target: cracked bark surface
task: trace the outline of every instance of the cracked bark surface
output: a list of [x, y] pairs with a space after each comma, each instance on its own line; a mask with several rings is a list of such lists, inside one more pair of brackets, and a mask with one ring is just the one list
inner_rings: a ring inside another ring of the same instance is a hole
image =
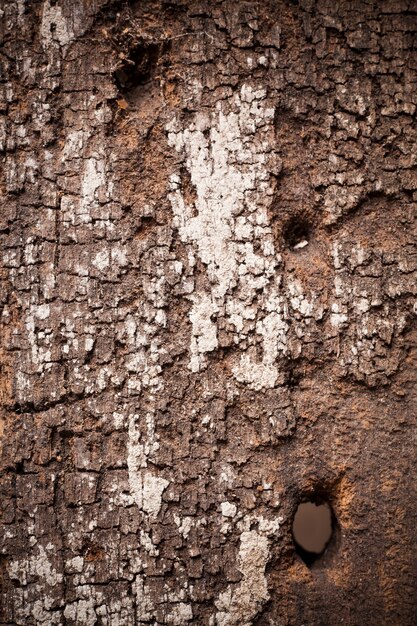
[[[416, 103], [416, 5], [413, 0], [351, 1], [220, 1], [11, 0], [1, 5], [2, 31], [0, 102], [2, 287], [1, 292], [1, 486], [0, 625], [171, 625], [244, 626], [414, 625], [416, 609], [415, 411], [416, 407]], [[308, 569], [296, 554], [290, 530], [298, 502], [310, 496], [329, 500], [337, 520], [333, 541], [323, 556]]]

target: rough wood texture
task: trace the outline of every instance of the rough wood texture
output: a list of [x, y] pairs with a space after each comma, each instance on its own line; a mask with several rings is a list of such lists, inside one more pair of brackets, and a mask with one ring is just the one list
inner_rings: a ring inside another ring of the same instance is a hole
[[[221, 1], [10, 0], [2, 2], [1, 169], [2, 306], [1, 327], [1, 625], [152, 625], [259, 626], [413, 626], [416, 622], [416, 482], [415, 478], [416, 334], [416, 38], [417, 6], [413, 0]], [[330, 501], [338, 521], [331, 547], [309, 570], [296, 554], [291, 535], [292, 517], [299, 501], [312, 494]]]

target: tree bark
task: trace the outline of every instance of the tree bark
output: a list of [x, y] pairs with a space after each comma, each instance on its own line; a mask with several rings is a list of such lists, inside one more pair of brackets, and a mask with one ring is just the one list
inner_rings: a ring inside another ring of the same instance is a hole
[[[310, 626], [365, 625], [413, 626], [417, 609], [415, 440], [416, 434], [416, 193], [416, 40], [417, 8], [414, 0], [266, 0], [262, 2], [177, 0], [8, 0], [0, 6], [3, 26], [0, 147], [2, 152], [0, 233], [2, 241], [1, 340], [1, 488], [0, 623], [6, 625], [103, 625]], [[305, 562], [294, 544], [291, 525], [299, 502], [327, 502], [333, 510], [333, 534], [325, 551], [313, 563]]]

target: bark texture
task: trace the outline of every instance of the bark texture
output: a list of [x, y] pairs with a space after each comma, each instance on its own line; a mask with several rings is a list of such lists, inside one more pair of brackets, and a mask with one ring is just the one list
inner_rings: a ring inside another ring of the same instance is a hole
[[[416, 38], [417, 6], [414, 0], [221, 1], [3, 0], [0, 11], [3, 27], [0, 146], [2, 151], [0, 228], [2, 244], [1, 337], [1, 594], [0, 623], [8, 626], [61, 625], [348, 626], [368, 625], [411, 626], [416, 623], [416, 483], [414, 475], [416, 423], [416, 193]], [[311, 569], [295, 553], [290, 527], [298, 503], [310, 496], [330, 502], [336, 517], [332, 543]]]

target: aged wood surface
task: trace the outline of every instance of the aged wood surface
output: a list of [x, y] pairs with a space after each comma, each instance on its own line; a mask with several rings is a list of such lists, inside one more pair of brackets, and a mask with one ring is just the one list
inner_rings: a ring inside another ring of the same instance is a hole
[[[413, 0], [140, 1], [92, 0], [3, 0], [0, 100], [1, 195], [0, 227], [2, 260], [0, 374], [1, 491], [0, 624], [10, 626], [56, 625], [107, 626], [167, 625], [236, 626], [412, 626], [416, 624], [416, 385], [417, 3]], [[290, 529], [297, 504], [310, 496], [330, 502], [337, 520], [329, 549], [309, 568], [296, 554]]]

